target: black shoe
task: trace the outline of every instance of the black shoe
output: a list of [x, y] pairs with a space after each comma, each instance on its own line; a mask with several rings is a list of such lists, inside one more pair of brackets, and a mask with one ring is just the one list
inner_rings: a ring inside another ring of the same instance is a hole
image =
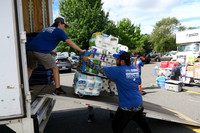
[[66, 94], [67, 93], [60, 88], [57, 88], [53, 93], [53, 94], [58, 95], [62, 94]]
[[88, 119], [88, 123], [92, 123], [94, 120], [94, 115], [89, 115]]
[[141, 95], [143, 95], [147, 94], [144, 90], [143, 92], [142, 90]]

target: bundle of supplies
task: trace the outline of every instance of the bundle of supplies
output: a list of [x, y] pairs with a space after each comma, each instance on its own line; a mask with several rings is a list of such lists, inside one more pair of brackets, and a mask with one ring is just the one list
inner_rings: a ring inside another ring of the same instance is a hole
[[101, 91], [105, 91], [109, 93], [110, 94], [114, 95], [118, 95], [116, 86], [115, 82], [108, 79], [102, 79], [102, 78], [97, 76], [93, 76], [87, 75], [77, 71], [74, 76], [74, 90], [75, 94], [79, 95], [80, 96], [88, 95], [93, 96], [99, 96], [100, 92]]
[[[89, 52], [98, 53], [98, 55], [92, 54], [87, 57], [96, 64], [98, 64], [105, 67], [115, 66], [116, 64], [115, 57], [114, 59], [113, 54], [116, 54], [120, 52], [120, 51], [124, 51], [128, 52], [128, 47], [124, 45], [120, 44], [118, 44], [119, 39], [111, 35], [108, 35], [101, 32], [96, 32], [95, 34], [94, 32], [89, 42], [89, 46], [90, 46], [88, 50]], [[102, 76], [102, 74], [100, 74], [97, 72], [91, 69], [86, 66], [87, 72], [90, 73], [100, 76]]]
[[[118, 44], [119, 39], [111, 35], [108, 35], [101, 32], [96, 32], [95, 34], [94, 32], [89, 42], [89, 46], [90, 46], [87, 52], [85, 52], [86, 56], [94, 63], [104, 67], [116, 66], [116, 61], [113, 55], [119, 53], [120, 51], [124, 51], [128, 52], [128, 47], [124, 45], [120, 44]], [[101, 77], [106, 75], [103, 75], [90, 68], [83, 63], [81, 67], [82, 72], [76, 72], [75, 76], [74, 77], [74, 89], [75, 93], [79, 95], [83, 95], [98, 96], [100, 93], [100, 91], [105, 91], [112, 95], [118, 95], [116, 86], [115, 82], [110, 80], [111, 79], [102, 79]]]
[[101, 78], [97, 76], [91, 76], [81, 73], [77, 71], [74, 76], [74, 90], [75, 94], [80, 95], [78, 96], [88, 95], [93, 96], [97, 96], [99, 95], [101, 90], [103, 86], [103, 82], [102, 78]]

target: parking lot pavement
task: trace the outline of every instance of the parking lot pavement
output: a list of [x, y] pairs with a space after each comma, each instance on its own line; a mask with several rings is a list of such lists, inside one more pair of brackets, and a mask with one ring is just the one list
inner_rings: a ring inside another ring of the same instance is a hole
[[[153, 82], [155, 85], [155, 80], [156, 78], [153, 71], [154, 67], [160, 64], [153, 63], [149, 64], [146, 64], [142, 69], [142, 83], [143, 89], [148, 93], [142, 97], [146, 101], [167, 107], [168, 108], [175, 110], [184, 116], [189, 119], [190, 118], [195, 121], [199, 122], [199, 118], [200, 118], [198, 109], [200, 108], [199, 99], [200, 95], [187, 92], [188, 91], [199, 91], [199, 87], [189, 86], [184, 86], [184, 91], [179, 93], [177, 93], [165, 90], [152, 85]], [[71, 113], [76, 113], [71, 116], [74, 118], [70, 118], [70, 110], [69, 112], [64, 110], [64, 112], [69, 113], [65, 118], [69, 120], [70, 122], [71, 123], [65, 122], [70, 125], [71, 124], [75, 121], [76, 123], [78, 120], [78, 124], [74, 123], [76, 126], [78, 128], [74, 130], [70, 129], [69, 132], [75, 132], [75, 133], [80, 131], [88, 132], [111, 132], [111, 126], [110, 128], [111, 121], [108, 117], [108, 110], [96, 109], [95, 113], [96, 119], [95, 123], [88, 123], [91, 125], [88, 125], [87, 120], [87, 110], [84, 106], [80, 107], [80, 105], [75, 105], [74, 104], [70, 105], [69, 102], [66, 106], [67, 109], [70, 109], [72, 105], [73, 106], [74, 112], [72, 111]], [[148, 118], [148, 123], [150, 124], [151, 128], [154, 133], [171, 133], [175, 132], [194, 133], [200, 130], [199, 127], [186, 126], [182, 124], [173, 123], [173, 122], [164, 121]], [[62, 84], [64, 84], [68, 86], [72, 85], [73, 79], [73, 71], [72, 73], [68, 73], [64, 74], [61, 75], [61, 80]], [[125, 133], [136, 131], [134, 132], [140, 132], [138, 127], [133, 123], [135, 122], [131, 122], [128, 126]], [[50, 131], [49, 128], [51, 129], [51, 125], [50, 127], [49, 124], [46, 131]], [[56, 115], [60, 115], [59, 114], [56, 110]], [[54, 117], [54, 121], [58, 118]], [[80, 118], [75, 118], [75, 115]], [[61, 103], [59, 103], [59, 105], [64, 105]], [[84, 114], [80, 114], [77, 112], [80, 112]], [[78, 109], [76, 111], [76, 106], [77, 106]], [[55, 115], [53, 113], [52, 117]], [[63, 109], [65, 108], [64, 106]], [[106, 130], [101, 130], [104, 129]], [[80, 126], [80, 130], [79, 129]]]
[[[99, 109], [98, 108], [94, 110], [95, 120], [93, 123], [87, 123], [87, 120], [88, 112], [86, 108], [77, 108], [77, 109], [57, 111], [54, 112], [51, 117], [49, 121], [45, 130], [45, 133], [56, 133], [54, 132], [61, 133], [89, 133], [110, 133], [112, 132], [111, 125], [112, 121], [109, 116], [109, 110]], [[164, 121], [148, 118], [147, 117], [147, 121], [153, 133], [195, 133], [194, 129], [191, 129], [180, 124]], [[132, 132], [138, 133], [142, 133], [142, 131], [138, 125], [133, 121], [131, 121], [127, 126], [124, 132], [125, 133], [134, 133]]]

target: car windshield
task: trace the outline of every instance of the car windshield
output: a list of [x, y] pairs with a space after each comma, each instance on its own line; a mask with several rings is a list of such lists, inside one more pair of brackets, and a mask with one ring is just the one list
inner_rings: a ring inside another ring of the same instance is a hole
[[162, 55], [165, 56], [173, 56], [169, 53], [164, 54], [166, 55]]
[[67, 59], [57, 59], [57, 62], [67, 62], [69, 60]]
[[199, 45], [197, 42], [196, 44], [192, 43], [192, 44], [185, 45], [181, 45], [179, 49], [180, 52], [198, 52], [199, 50]]
[[78, 60], [79, 58], [80, 57], [75, 57], [75, 56], [71, 58], [74, 60]]

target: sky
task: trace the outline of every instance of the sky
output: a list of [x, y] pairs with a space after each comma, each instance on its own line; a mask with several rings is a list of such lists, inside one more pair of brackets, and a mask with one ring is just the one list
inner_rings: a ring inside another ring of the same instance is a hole
[[[102, 0], [103, 4], [103, 9], [105, 12], [109, 12], [109, 19], [114, 21], [116, 23], [123, 19], [124, 18], [129, 18], [133, 24], [141, 27], [141, 33], [144, 34], [146, 33], [150, 35], [157, 22], [163, 19], [164, 18], [171, 17], [175, 17], [181, 22], [183, 26], [190, 27], [199, 27], [200, 29], [200, 0]], [[59, 17], [59, 0], [54, 0], [53, 9], [53, 14], [54, 20], [58, 15]]]

